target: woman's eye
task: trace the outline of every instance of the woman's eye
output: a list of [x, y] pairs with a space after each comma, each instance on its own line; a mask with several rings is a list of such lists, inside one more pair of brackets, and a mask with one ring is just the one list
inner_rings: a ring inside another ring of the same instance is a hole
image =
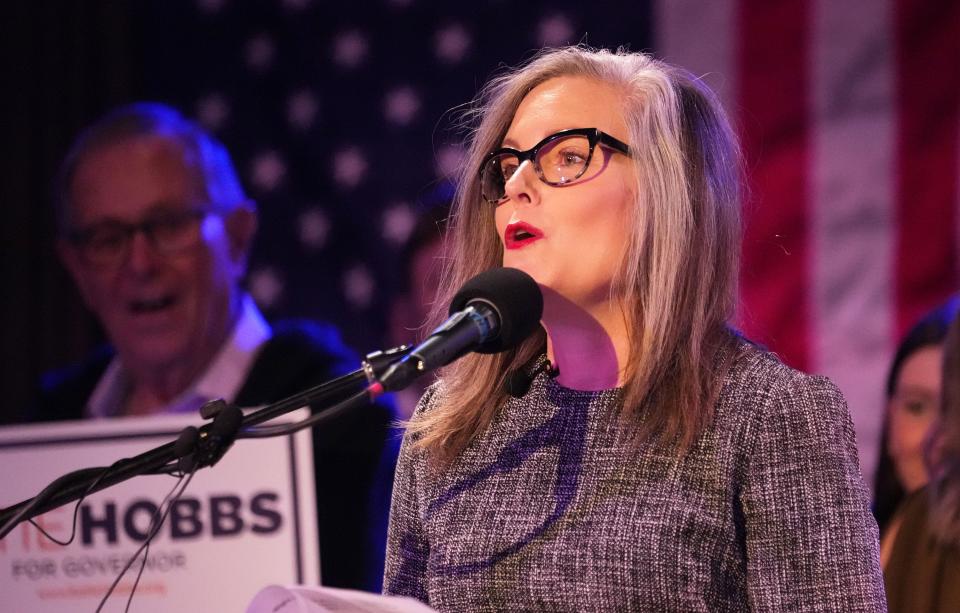
[[922, 415], [929, 409], [928, 404], [919, 400], [908, 400], [903, 403], [903, 407], [905, 411], [913, 415]]
[[569, 166], [573, 165], [576, 166], [583, 166], [587, 156], [578, 151], [561, 151], [559, 157], [561, 164]]
[[915, 395], [911, 394], [902, 396], [898, 398], [898, 403], [904, 413], [917, 417], [931, 415], [937, 411], [937, 400], [933, 397], [927, 397], [924, 395]]

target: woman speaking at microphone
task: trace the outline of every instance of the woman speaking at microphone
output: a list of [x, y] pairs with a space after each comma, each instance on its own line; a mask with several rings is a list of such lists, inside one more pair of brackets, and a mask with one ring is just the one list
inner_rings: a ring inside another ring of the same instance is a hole
[[570, 48], [544, 52], [522, 67], [489, 82], [476, 102], [469, 152], [451, 220], [452, 249], [442, 286], [454, 291], [475, 274], [503, 265], [531, 274], [544, 292], [543, 329], [516, 348], [496, 355], [471, 355], [452, 364], [422, 398], [406, 433], [397, 470], [391, 514], [385, 592], [415, 597], [442, 611], [564, 610], [655, 611], [877, 611], [885, 608], [876, 531], [859, 471], [852, 425], [842, 395], [828, 380], [796, 372], [730, 329], [739, 260], [739, 158], [734, 135], [712, 92], [689, 74], [643, 54]]

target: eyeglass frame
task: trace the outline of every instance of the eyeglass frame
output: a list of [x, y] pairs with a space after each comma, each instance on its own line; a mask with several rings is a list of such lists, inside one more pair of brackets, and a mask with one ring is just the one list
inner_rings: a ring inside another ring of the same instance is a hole
[[[89, 265], [102, 268], [107, 268], [118, 264], [128, 257], [133, 238], [138, 234], [143, 233], [152, 248], [165, 255], [187, 249], [195, 244], [185, 245], [181, 248], [171, 250], [163, 248], [158, 242], [155, 233], [157, 226], [174, 218], [179, 222], [190, 223], [197, 222], [199, 231], [199, 223], [211, 215], [222, 213], [215, 206], [207, 204], [169, 214], [165, 217], [159, 216], [148, 218], [136, 223], [128, 223], [116, 220], [111, 220], [94, 223], [84, 228], [69, 229], [63, 234], [67, 241], [75, 248], [82, 259]], [[98, 261], [91, 259], [85, 251], [88, 245], [88, 241], [92, 233], [107, 224], [118, 227], [122, 229], [124, 242], [123, 247], [116, 257], [115, 261]]]
[[[574, 128], [560, 131], [547, 136], [531, 148], [523, 151], [507, 147], [503, 147], [490, 152], [485, 156], [478, 173], [480, 183], [481, 197], [490, 204], [499, 204], [506, 198], [506, 194], [495, 200], [491, 200], [483, 194], [483, 174], [488, 164], [497, 157], [506, 153], [516, 157], [519, 163], [518, 168], [526, 161], [530, 161], [536, 172], [539, 179], [544, 183], [553, 187], [571, 185], [581, 177], [589, 168], [597, 144], [601, 144], [615, 151], [631, 157], [630, 145], [597, 128]], [[587, 136], [589, 144], [589, 150], [587, 158], [580, 172], [567, 182], [551, 182], [546, 179], [537, 158], [540, 149], [554, 141], [569, 136]], [[504, 186], [509, 179], [505, 177]]]

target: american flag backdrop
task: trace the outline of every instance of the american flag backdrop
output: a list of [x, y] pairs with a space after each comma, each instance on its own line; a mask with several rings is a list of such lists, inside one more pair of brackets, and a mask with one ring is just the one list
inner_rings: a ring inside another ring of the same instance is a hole
[[660, 0], [656, 2], [553, 2], [542, 6], [499, 0], [464, 3], [391, 0], [334, 4], [319, 0], [146, 2], [141, 13], [144, 97], [171, 102], [219, 134], [233, 153], [245, 183], [261, 207], [261, 229], [247, 285], [269, 316], [315, 316], [340, 325], [349, 343], [363, 353], [384, 346], [385, 311], [399, 284], [398, 257], [419, 213], [450, 198], [449, 175], [463, 160], [453, 108], [468, 101], [501, 64], [516, 65], [539, 47], [581, 42], [649, 51], [700, 74], [721, 94], [742, 135], [750, 178], [739, 325], [796, 367], [830, 376], [845, 392], [857, 425], [864, 475], [872, 474], [881, 424], [883, 378], [898, 337], [923, 312], [957, 290], [960, 183], [960, 4], [954, 0]]
[[748, 226], [744, 244], [741, 324], [751, 336], [768, 344], [795, 367], [829, 376], [842, 388], [854, 416], [865, 476], [873, 474], [882, 420], [884, 379], [897, 342], [915, 320], [958, 289], [960, 171], [960, 2], [926, 0], [785, 1], [735, 0], [659, 3], [657, 50], [663, 57], [704, 75], [719, 90], [740, 126], [753, 192], [747, 204]]

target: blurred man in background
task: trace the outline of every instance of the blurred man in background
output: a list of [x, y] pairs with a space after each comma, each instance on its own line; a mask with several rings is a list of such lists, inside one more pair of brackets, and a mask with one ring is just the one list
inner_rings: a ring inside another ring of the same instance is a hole
[[[335, 329], [301, 321], [269, 326], [241, 284], [257, 226], [256, 207], [243, 191], [226, 149], [213, 137], [173, 109], [160, 104], [142, 103], [117, 109], [79, 135], [61, 166], [57, 192], [60, 255], [87, 305], [100, 321], [110, 342], [80, 364], [46, 377], [36, 420], [50, 420], [192, 412], [216, 397], [244, 407], [270, 403], [358, 367], [359, 362], [343, 345]], [[347, 416], [314, 435], [323, 582], [327, 585], [375, 590], [379, 588], [395, 446], [390, 437], [391, 409], [379, 405]]]

